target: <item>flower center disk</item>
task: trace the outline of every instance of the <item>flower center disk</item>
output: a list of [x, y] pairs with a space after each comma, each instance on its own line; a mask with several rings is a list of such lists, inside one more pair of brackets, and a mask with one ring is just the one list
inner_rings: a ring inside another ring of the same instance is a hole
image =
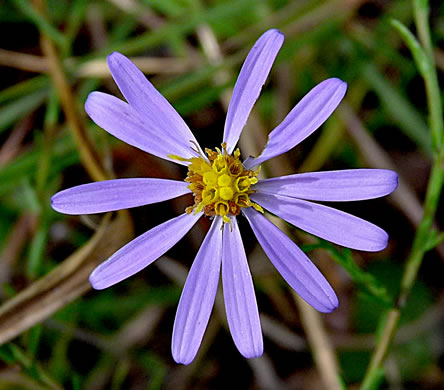
[[232, 156], [226, 152], [226, 146], [222, 144], [223, 151], [217, 148], [216, 151], [205, 149], [208, 159], [201, 156], [187, 159], [190, 163], [185, 181], [190, 183], [189, 188], [193, 193], [195, 204], [185, 210], [187, 213], [203, 211], [206, 216], [222, 216], [224, 221], [229, 223], [229, 217], [239, 215], [242, 208], [253, 207], [257, 210], [263, 212], [262, 208], [251, 201], [249, 195], [255, 192], [250, 187], [258, 182], [257, 176], [261, 168], [254, 171], [244, 169], [239, 157], [241, 152], [237, 149]]

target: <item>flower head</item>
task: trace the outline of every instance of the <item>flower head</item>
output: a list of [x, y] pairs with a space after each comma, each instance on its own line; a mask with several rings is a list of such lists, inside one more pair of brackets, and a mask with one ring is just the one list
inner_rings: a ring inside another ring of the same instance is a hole
[[194, 205], [186, 209], [187, 213], [203, 211], [206, 216], [211, 217], [218, 216], [222, 217], [225, 223], [230, 223], [230, 218], [239, 215], [242, 208], [252, 207], [259, 211], [263, 212], [262, 207], [250, 201], [250, 195], [254, 193], [252, 186], [258, 182], [257, 176], [260, 169], [254, 171], [245, 169], [240, 160], [240, 152], [238, 148], [233, 156], [227, 153], [226, 148], [226, 143], [222, 143], [223, 152], [218, 148], [214, 151], [206, 149], [207, 156], [202, 156], [185, 159], [176, 156], [177, 160], [187, 161], [190, 163], [188, 167], [188, 174], [185, 181], [190, 183], [188, 188], [193, 192], [195, 201]]
[[97, 289], [107, 288], [133, 275], [160, 257], [185, 235], [202, 216], [210, 217], [213, 221], [193, 263], [180, 298], [173, 330], [172, 353], [176, 362], [188, 364], [194, 359], [205, 331], [214, 302], [221, 269], [226, 312], [230, 331], [237, 348], [247, 358], [260, 356], [263, 351], [262, 335], [254, 289], [237, 221], [240, 214], [245, 216], [264, 251], [285, 280], [306, 301], [320, 312], [332, 312], [338, 305], [338, 300], [333, 290], [322, 274], [292, 240], [265, 217], [264, 208], [301, 229], [337, 244], [364, 251], [379, 251], [387, 245], [388, 236], [382, 229], [359, 218], [311, 201], [351, 201], [382, 197], [397, 188], [397, 174], [391, 171], [372, 169], [333, 171], [297, 174], [258, 181], [259, 165], [291, 149], [315, 131], [332, 113], [345, 95], [347, 84], [336, 78], [327, 79], [312, 89], [269, 135], [268, 142], [259, 156], [240, 161], [240, 151], [234, 148], [285, 37], [278, 30], [269, 30], [260, 37], [249, 53], [239, 75], [228, 110], [221, 149], [203, 151], [186, 124], [164, 97], [160, 94], [130, 60], [116, 52], [107, 57], [109, 68], [127, 102], [110, 95], [98, 92], [91, 93], [85, 105], [86, 112], [102, 128], [127, 143], [159, 157], [189, 167], [185, 181], [143, 178], [111, 180], [87, 184], [61, 191], [52, 197], [52, 208], [65, 214], [85, 214], [111, 211], [155, 203], [190, 193], [194, 194], [194, 203], [181, 215], [157, 226], [128, 243], [95, 269], [90, 276], [91, 285]]

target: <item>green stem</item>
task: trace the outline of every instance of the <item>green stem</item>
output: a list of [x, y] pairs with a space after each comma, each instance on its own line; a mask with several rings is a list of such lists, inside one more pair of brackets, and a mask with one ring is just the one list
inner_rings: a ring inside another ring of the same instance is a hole
[[429, 113], [429, 124], [433, 141], [439, 157], [442, 161], [444, 159], [443, 136], [444, 129], [443, 128], [443, 115], [441, 102], [441, 98], [438, 81], [436, 70], [434, 63], [431, 62], [428, 71], [423, 75], [426, 89], [428, 109]]
[[[425, 82], [428, 108], [430, 114], [429, 123], [432, 138], [434, 142], [434, 158], [424, 203], [424, 214], [416, 232], [410, 254], [407, 258], [399, 293], [393, 307], [389, 310], [381, 337], [373, 354], [361, 387], [362, 390], [368, 390], [372, 388], [376, 388], [374, 379], [379, 375], [398, 327], [402, 309], [405, 305], [416, 279], [425, 254], [430, 248], [430, 236], [433, 232], [433, 224], [441, 193], [444, 182], [444, 170], [443, 123], [441, 101], [438, 82], [434, 62], [428, 23], [428, 0], [414, 0], [414, 10], [418, 33], [423, 47], [416, 49], [412, 38], [408, 36], [410, 32], [402, 34], [407, 40], [414, 56], [416, 51], [416, 60], [420, 59], [420, 53], [425, 61], [416, 61]], [[424, 55], [418, 51], [423, 50]]]
[[438, 205], [444, 181], [444, 172], [440, 158], [435, 158], [432, 169], [427, 191], [424, 207], [424, 213], [423, 218], [419, 226], [414, 239], [411, 252], [406, 265], [401, 283], [401, 289], [398, 298], [398, 304], [401, 308], [407, 299], [411, 288], [415, 280], [424, 255], [427, 249], [427, 245], [431, 232], [434, 219]]
[[407, 259], [401, 283], [401, 288], [393, 308], [389, 310], [382, 335], [379, 340], [362, 384], [361, 390], [370, 389], [369, 383], [373, 383], [374, 376], [378, 374], [384, 362], [395, 335], [398, 326], [402, 308], [404, 307], [417, 276], [418, 271], [428, 247], [428, 242], [440, 196], [444, 182], [444, 171], [440, 159], [435, 159], [432, 169], [427, 191], [424, 208], [424, 215], [416, 233], [410, 254]]
[[419, 39], [428, 60], [429, 65], [423, 75], [428, 98], [427, 101], [428, 104], [430, 129], [432, 134], [432, 139], [436, 142], [435, 146], [440, 152], [440, 157], [444, 158], [442, 145], [443, 139], [443, 115], [441, 102], [441, 98], [436, 70], [433, 49], [428, 20], [429, 16], [429, 7], [428, 0], [414, 0], [413, 3], [415, 24], [417, 29]]
[[374, 379], [380, 377], [381, 367], [384, 362], [393, 339], [399, 323], [400, 315], [400, 308], [393, 308], [389, 310], [385, 324], [384, 331], [373, 354], [370, 364], [368, 368], [361, 386], [361, 390], [368, 390], [377, 388], [374, 384], [380, 382]]
[[430, 36], [430, 32], [428, 20], [429, 14], [429, 6], [427, 0], [414, 0], [413, 4], [414, 10], [415, 25], [416, 25], [418, 36], [424, 49], [426, 53], [429, 57], [433, 58], [433, 49], [431, 40]]

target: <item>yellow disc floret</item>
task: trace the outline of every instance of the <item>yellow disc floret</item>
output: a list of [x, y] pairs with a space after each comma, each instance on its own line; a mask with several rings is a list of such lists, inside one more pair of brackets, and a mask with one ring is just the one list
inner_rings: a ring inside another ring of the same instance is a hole
[[225, 222], [229, 223], [229, 217], [239, 215], [242, 208], [253, 207], [258, 211], [263, 212], [262, 208], [251, 201], [249, 195], [255, 192], [250, 187], [258, 182], [257, 176], [261, 168], [254, 171], [244, 169], [239, 157], [240, 157], [240, 152], [238, 148], [233, 155], [229, 155], [226, 150], [226, 145], [222, 144], [223, 152], [218, 148], [214, 151], [209, 149], [205, 149], [208, 159], [203, 156], [186, 159], [180, 158], [181, 160], [190, 162], [187, 177], [185, 181], [190, 183], [189, 187], [193, 193], [195, 204], [185, 210], [189, 213], [203, 211], [206, 216], [221, 216]]

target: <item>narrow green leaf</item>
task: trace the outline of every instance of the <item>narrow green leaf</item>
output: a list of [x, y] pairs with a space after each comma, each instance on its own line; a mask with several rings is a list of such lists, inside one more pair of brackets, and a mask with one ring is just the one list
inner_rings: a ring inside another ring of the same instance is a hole
[[33, 93], [38, 90], [42, 90], [49, 86], [49, 80], [47, 76], [38, 76], [27, 80], [13, 85], [0, 91], [0, 104], [4, 104], [10, 100], [13, 100]]
[[65, 51], [63, 58], [71, 54], [70, 52], [72, 49], [72, 44], [79, 30], [84, 22], [84, 19], [88, 2], [87, 0], [75, 0], [72, 5], [69, 12], [67, 14], [67, 18], [65, 32], [65, 37], [68, 43], [65, 47]]
[[46, 196], [45, 191], [47, 186], [47, 182], [53, 154], [53, 144], [55, 135], [55, 131], [60, 107], [58, 97], [56, 92], [53, 88], [49, 95], [44, 120], [44, 133], [35, 133], [35, 144], [39, 145], [40, 153], [35, 180], [36, 184], [36, 191], [41, 203]]
[[0, 346], [0, 359], [4, 361], [4, 362], [8, 364], [12, 364], [15, 363], [16, 360], [12, 350], [11, 351], [10, 343]]
[[182, 17], [167, 24], [156, 30], [145, 33], [124, 42], [120, 42], [104, 49], [102, 54], [106, 54], [112, 51], [118, 51], [127, 54], [132, 54], [136, 52], [143, 51], [169, 40], [171, 36], [177, 35], [182, 36], [194, 32], [196, 27], [203, 23], [210, 23], [226, 19], [230, 20], [232, 18], [243, 14], [250, 11], [257, 4], [256, 0], [235, 0], [224, 2], [206, 10], [198, 15], [191, 15], [186, 18]]
[[416, 38], [402, 23], [397, 20], [391, 20], [391, 24], [400, 34], [406, 44], [409, 48], [412, 54], [419, 71], [424, 78], [428, 71], [429, 72], [432, 66], [427, 55]]
[[174, 1], [154, 0], [143, 0], [143, 3], [150, 7], [155, 11], [159, 13], [164, 14], [170, 17], [177, 17], [183, 14], [184, 10], [184, 7]]
[[377, 67], [372, 64], [369, 64], [363, 68], [363, 76], [367, 81], [371, 89], [373, 89], [381, 100], [385, 109], [399, 126], [406, 136], [418, 145], [428, 156], [432, 156], [432, 150], [428, 127], [414, 106], [396, 89], [390, 83], [383, 74], [379, 71]]
[[34, 213], [39, 213], [41, 210], [41, 206], [36, 192], [31, 183], [31, 179], [28, 177], [22, 177], [20, 181], [20, 188], [18, 191], [18, 196], [19, 196], [24, 209], [30, 211]]
[[429, 22], [430, 12], [428, 1], [420, 0], [413, 0], [413, 11], [418, 38], [421, 43], [424, 50], [428, 57], [428, 59], [433, 66], [434, 63], [434, 58], [433, 47], [431, 39], [431, 35]]
[[378, 368], [370, 373], [367, 377], [366, 381], [361, 386], [360, 390], [375, 390], [379, 389], [382, 382], [385, 374], [383, 369], [382, 368]]
[[39, 364], [29, 357], [27, 353], [18, 346], [12, 343], [8, 343], [0, 347], [0, 358], [9, 364], [19, 364], [27, 375], [41, 383], [48, 389], [62, 389], [43, 369]]
[[42, 269], [42, 261], [44, 257], [46, 246], [48, 240], [49, 228], [49, 223], [46, 216], [46, 213], [43, 213], [40, 218], [39, 228], [33, 237], [30, 245], [28, 258], [26, 271], [26, 275], [31, 279], [35, 279], [43, 274]]
[[36, 355], [41, 338], [42, 332], [42, 325], [37, 325], [32, 328], [31, 328], [27, 334], [28, 338], [27, 343], [27, 348], [29, 352], [30, 353], [34, 356]]
[[0, 133], [7, 129], [11, 124], [17, 121], [25, 116], [34, 110], [43, 103], [49, 92], [45, 89], [46, 90], [39, 90], [29, 95], [25, 95], [10, 103], [0, 108]]
[[[26, 178], [30, 178], [35, 177], [39, 158], [39, 149], [32, 149], [9, 163], [0, 169], [0, 196], [16, 188], [20, 181]], [[56, 142], [54, 148], [54, 157], [50, 166], [50, 176], [60, 172], [62, 170], [69, 166], [79, 162], [79, 156], [69, 136], [67, 135]]]
[[186, 98], [176, 101], [174, 105], [176, 110], [183, 116], [189, 115], [191, 113], [196, 112], [212, 104], [220, 99], [221, 93], [225, 87], [220, 86], [214, 87], [209, 86], [209, 87], [202, 89], [193, 95], [193, 99]]
[[124, 383], [129, 374], [131, 367], [130, 362], [128, 358], [121, 358], [117, 363], [112, 377], [110, 390], [118, 390], [124, 388]]
[[168, 368], [166, 364], [155, 354], [149, 351], [144, 351], [137, 354], [136, 358], [139, 364], [147, 370], [151, 375], [150, 385], [149, 386], [150, 390], [160, 390], [164, 387], [164, 383], [165, 379], [168, 374]]
[[204, 67], [173, 80], [166, 85], [159, 86], [159, 90], [167, 99], [171, 101], [175, 101], [182, 97], [187, 97], [192, 91], [194, 96], [194, 92], [201, 87], [205, 86], [206, 88], [208, 82], [211, 78], [222, 66], [211, 66], [209, 65]]
[[444, 232], [440, 232], [439, 234], [436, 230], [432, 230], [429, 235], [428, 241], [427, 242], [425, 246], [427, 251], [429, 251], [433, 249], [439, 245], [444, 242]]
[[417, 3], [417, 6], [421, 8], [425, 11], [428, 11], [429, 7], [429, 1], [427, 0], [415, 0], [415, 3]]
[[75, 390], [81, 390], [82, 388], [82, 383], [80, 374], [74, 373], [74, 375], [72, 375], [71, 380], [72, 389]]
[[41, 30], [45, 32], [50, 38], [53, 41], [62, 49], [67, 46], [68, 42], [64, 35], [60, 32], [53, 26], [38, 12], [35, 9], [28, 1], [24, 0], [12, 0], [18, 9], [26, 16]]
[[341, 251], [329, 243], [323, 241], [320, 245], [329, 252], [332, 258], [348, 273], [350, 277], [361, 291], [370, 295], [381, 305], [386, 307], [390, 307], [392, 300], [384, 286], [371, 274], [360, 269], [355, 263], [350, 250], [345, 248]]

